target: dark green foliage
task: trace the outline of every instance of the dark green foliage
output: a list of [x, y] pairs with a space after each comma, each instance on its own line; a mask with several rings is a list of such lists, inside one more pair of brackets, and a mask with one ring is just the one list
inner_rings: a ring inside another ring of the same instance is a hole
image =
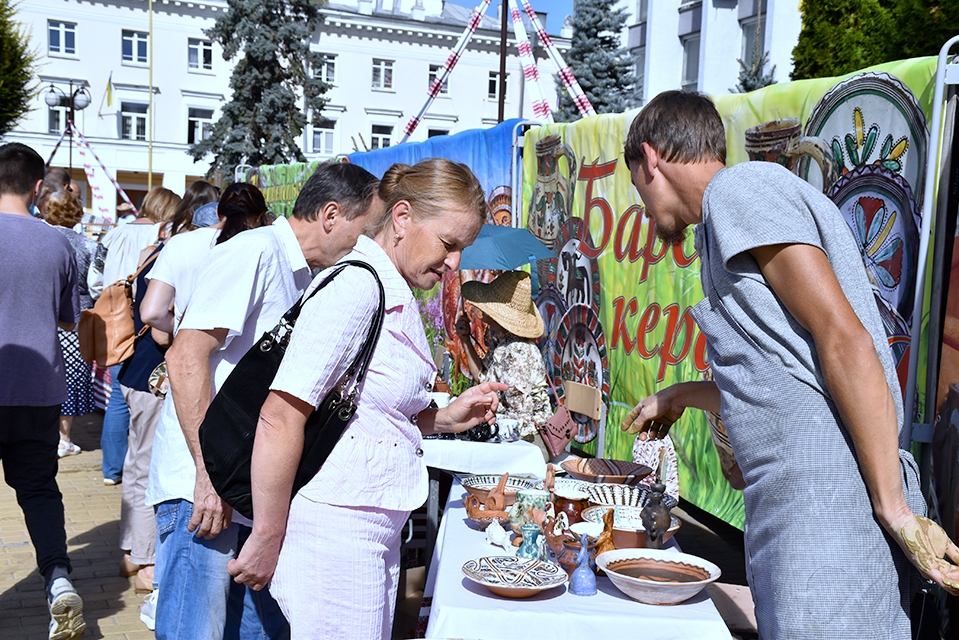
[[36, 91], [33, 68], [37, 58], [36, 53], [29, 48], [29, 39], [22, 31], [19, 24], [15, 22], [15, 5], [9, 0], [0, 0], [0, 137], [9, 132], [16, 126], [20, 118], [30, 110], [29, 104]]
[[801, 5], [802, 17], [802, 27], [797, 45], [793, 51], [794, 68], [790, 76], [792, 80], [840, 75], [898, 58], [890, 49], [891, 36], [894, 26], [891, 7], [897, 0], [803, 0]]
[[309, 40], [320, 22], [319, 3], [309, 0], [228, 0], [228, 9], [205, 34], [222, 46], [224, 59], [230, 60], [242, 53], [231, 77], [232, 98], [224, 107], [210, 137], [191, 146], [189, 153], [197, 161], [212, 153], [214, 157], [210, 172], [223, 171], [229, 181], [235, 166], [244, 162], [254, 166], [306, 160], [297, 142], [307, 122], [300, 96], [305, 96], [307, 108], [316, 122], [326, 101], [323, 95], [329, 87], [308, 70], [321, 67], [323, 55], [309, 50]]
[[736, 93], [747, 93], [776, 83], [774, 77], [776, 66], [772, 66], [768, 73], [764, 73], [769, 61], [769, 57], [768, 52], [763, 52], [761, 55], [755, 56], [751, 66], [747, 67], [743, 61], [739, 58], [738, 62], [741, 67], [737, 85], [729, 92]]
[[940, 48], [946, 41], [959, 33], [959, 0], [896, 0], [892, 9], [892, 22], [894, 26], [890, 35], [891, 47], [891, 59], [905, 59], [919, 56], [938, 55]]
[[[622, 113], [635, 105], [635, 79], [633, 69], [633, 62], [625, 48], [620, 46], [620, 34], [627, 18], [625, 9], [614, 9], [615, 0], [577, 0], [572, 23], [573, 33], [570, 50], [566, 56], [567, 63], [597, 113]], [[573, 121], [580, 117], [579, 111], [557, 77], [557, 89], [561, 95], [560, 110], [553, 115], [557, 121]]]

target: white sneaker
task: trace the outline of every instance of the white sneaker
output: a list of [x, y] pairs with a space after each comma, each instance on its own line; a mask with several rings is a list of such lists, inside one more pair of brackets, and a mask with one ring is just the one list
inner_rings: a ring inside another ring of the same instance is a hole
[[58, 577], [52, 581], [51, 585], [47, 588], [48, 600], [51, 617], [49, 632], [49, 640], [74, 640], [81, 637], [86, 629], [86, 624], [82, 616], [83, 602], [68, 578]]
[[154, 589], [150, 594], [144, 597], [144, 604], [140, 609], [140, 619], [150, 631], [155, 631], [155, 622], [156, 606], [158, 595], [158, 589]]

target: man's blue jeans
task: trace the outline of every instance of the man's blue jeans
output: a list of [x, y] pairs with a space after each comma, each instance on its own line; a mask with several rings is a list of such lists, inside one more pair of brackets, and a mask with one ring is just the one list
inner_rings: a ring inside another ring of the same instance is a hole
[[110, 368], [112, 383], [110, 399], [104, 415], [101, 437], [102, 461], [102, 471], [104, 479], [115, 480], [120, 480], [122, 476], [123, 465], [128, 446], [128, 436], [130, 420], [130, 412], [122, 393], [118, 377], [122, 365], [115, 365]]
[[193, 510], [192, 502], [172, 499], [156, 506], [158, 541], [156, 556], [159, 591], [157, 604], [155, 637], [159, 640], [247, 640], [258, 639], [285, 640], [290, 637], [289, 626], [267, 589], [257, 592], [234, 582], [227, 569], [228, 562], [236, 556], [243, 541], [248, 537], [250, 529], [234, 523], [212, 540], [197, 537], [187, 529]]

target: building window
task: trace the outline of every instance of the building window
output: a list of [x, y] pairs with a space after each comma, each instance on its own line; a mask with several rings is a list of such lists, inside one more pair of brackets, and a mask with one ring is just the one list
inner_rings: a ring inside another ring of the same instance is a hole
[[449, 135], [449, 130], [439, 129], [428, 129], [428, 138], [431, 138], [439, 136]]
[[393, 75], [393, 60], [373, 59], [372, 74], [372, 89], [392, 89]]
[[635, 23], [641, 23], [647, 21], [648, 11], [648, 0], [637, 0], [636, 18]]
[[[323, 53], [324, 60], [316, 69], [313, 76], [320, 79], [324, 82], [331, 85], [335, 84], [336, 55]], [[374, 64], [374, 79], [376, 73]]]
[[72, 23], [50, 20], [48, 23], [48, 52], [53, 54], [70, 55], [76, 55], [76, 24]]
[[189, 69], [197, 69], [212, 70], [213, 48], [211, 41], [195, 39], [188, 39], [188, 65]]
[[124, 139], [137, 140], [141, 141], [146, 140], [148, 105], [144, 104], [122, 102], [120, 112], [120, 137]]
[[[442, 68], [442, 65], [430, 65], [429, 70], [429, 80], [428, 87], [431, 87], [436, 80]], [[439, 95], [448, 95], [448, 80], [445, 80], [439, 92]]]
[[379, 149], [389, 147], [391, 144], [391, 138], [393, 130], [393, 126], [377, 125], [372, 125], [371, 142], [370, 149]]
[[187, 143], [194, 144], [211, 137], [213, 126], [213, 109], [188, 108], [188, 128]]
[[148, 33], [144, 32], [122, 30], [122, 60], [126, 62], [132, 62], [145, 64], [148, 63]]
[[697, 32], [696, 34], [683, 39], [683, 64], [682, 85], [681, 87], [683, 91], [693, 92], [698, 90], [699, 55], [700, 53], [700, 37]]
[[635, 53], [635, 66], [634, 70], [635, 80], [635, 94], [638, 100], [642, 103], [644, 99], [645, 67], [645, 47], [637, 49]]
[[[334, 155], [334, 137], [336, 121], [331, 119], [325, 119], [313, 125], [313, 140], [312, 149], [314, 153], [330, 156]], [[376, 127], [373, 128], [375, 133]]]
[[756, 53], [760, 59], [764, 53], [765, 35], [765, 16], [758, 16], [742, 22], [742, 30], [743, 36], [741, 60], [747, 68], [751, 68], [756, 58]]
[[[499, 72], [489, 71], [488, 90], [488, 98], [491, 100], [499, 100]], [[506, 94], [508, 97], [508, 83], [509, 75], [507, 72], [506, 77]]]
[[57, 106], [53, 107], [48, 107], [48, 132], [52, 134], [60, 134], [65, 130], [66, 126], [68, 112], [66, 107]]

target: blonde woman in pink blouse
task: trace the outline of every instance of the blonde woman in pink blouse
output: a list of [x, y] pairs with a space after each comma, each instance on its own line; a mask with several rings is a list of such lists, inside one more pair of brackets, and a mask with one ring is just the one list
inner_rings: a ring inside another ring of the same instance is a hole
[[[253, 503], [256, 515], [251, 536], [229, 569], [235, 580], [258, 590], [272, 581], [270, 589], [290, 623], [293, 638], [390, 638], [399, 569], [400, 533], [411, 511], [426, 502], [428, 481], [421, 434], [463, 431], [483, 421], [495, 421], [498, 391], [507, 389], [505, 384], [488, 383], [472, 388], [444, 409], [427, 409], [436, 370], [411, 288], [432, 289], [448, 271], [458, 268], [462, 250], [474, 241], [486, 217], [483, 188], [465, 165], [439, 158], [411, 165], [393, 165], [382, 178], [378, 194], [387, 207], [383, 219], [361, 237], [347, 259], [366, 261], [375, 269], [385, 289], [385, 322], [360, 394], [356, 414], [321, 470], [289, 503], [295, 471], [302, 452], [305, 420], [342, 376], [361, 348], [380, 296], [371, 273], [358, 268], [347, 268], [304, 306], [282, 365], [261, 412], [252, 462]], [[324, 279], [321, 272], [312, 286]]]

